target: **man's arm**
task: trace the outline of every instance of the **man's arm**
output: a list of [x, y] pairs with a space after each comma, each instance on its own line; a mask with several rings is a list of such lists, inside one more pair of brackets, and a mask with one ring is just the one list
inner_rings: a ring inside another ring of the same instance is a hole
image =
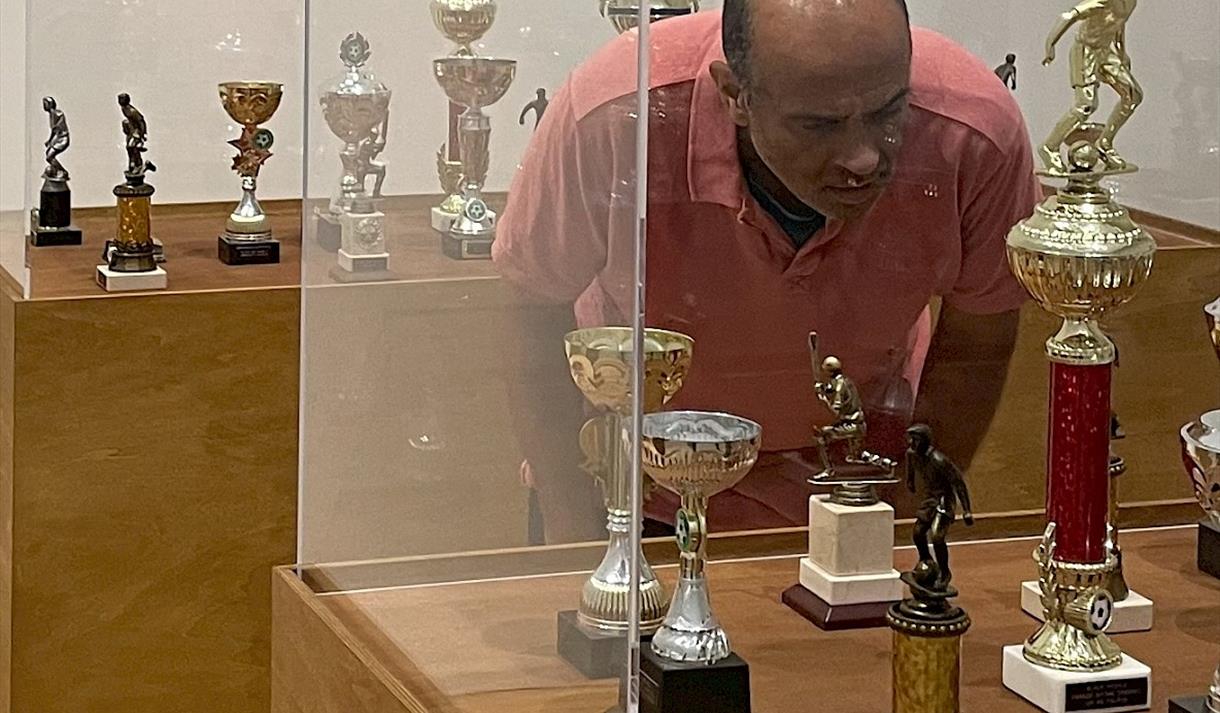
[[610, 203], [617, 162], [608, 136], [619, 127], [594, 121], [578, 123], [567, 86], [557, 94], [551, 108], [556, 115], [535, 132], [510, 189], [508, 203], [499, 222], [492, 255], [496, 267], [517, 298], [513, 329], [518, 341], [508, 349], [515, 378], [508, 388], [514, 427], [540, 501], [548, 543], [605, 538], [605, 505], [594, 478], [580, 468], [579, 430], [587, 417], [583, 397], [572, 381], [564, 352], [564, 335], [576, 326], [573, 304], [605, 269], [614, 231]]
[[938, 446], [955, 461], [968, 468], [997, 408], [1016, 340], [1019, 312], [1011, 311], [987, 315], [970, 314], [945, 304], [925, 364], [915, 411], [915, 422], [928, 424], [937, 438]]

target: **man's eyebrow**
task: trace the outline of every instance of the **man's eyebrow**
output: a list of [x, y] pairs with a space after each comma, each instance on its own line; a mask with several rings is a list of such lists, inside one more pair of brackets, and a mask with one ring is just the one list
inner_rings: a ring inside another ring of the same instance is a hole
[[[843, 115], [821, 114], [805, 112], [794, 112], [788, 118], [812, 121], [821, 121], [832, 122], [847, 120], [852, 115]], [[910, 87], [904, 87], [896, 92], [880, 109], [870, 111], [869, 115], [881, 114], [893, 108], [908, 97], [910, 93]]]

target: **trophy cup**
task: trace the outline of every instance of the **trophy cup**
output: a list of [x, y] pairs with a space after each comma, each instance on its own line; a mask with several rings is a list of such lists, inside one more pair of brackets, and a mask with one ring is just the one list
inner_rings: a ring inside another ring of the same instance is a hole
[[441, 233], [442, 250], [448, 256], [455, 259], [490, 259], [496, 214], [487, 207], [481, 193], [489, 165], [490, 120], [481, 110], [503, 97], [515, 77], [516, 60], [456, 56], [434, 60], [434, 76], [451, 101], [466, 108], [459, 118], [459, 145], [463, 173], [461, 183], [462, 209], [447, 231]]
[[42, 174], [43, 182], [40, 192], [39, 208], [31, 209], [29, 243], [36, 247], [74, 245], [82, 245], [82, 233], [71, 221], [71, 193], [68, 184], [69, 174], [57, 158], [70, 146], [70, 134], [64, 112], [58, 108], [55, 98], [48, 96], [42, 99], [43, 110], [48, 114], [50, 134], [44, 145], [46, 166]]
[[[889, 608], [904, 595], [900, 575], [893, 567], [894, 508], [878, 499], [875, 485], [896, 483], [893, 473], [895, 462], [863, 449], [867, 430], [862, 400], [854, 383], [844, 374], [843, 365], [835, 356], [820, 360], [816, 333], [809, 334], [815, 393], [833, 415], [832, 423], [815, 429], [815, 441], [824, 470], [808, 482], [815, 486], [834, 486], [831, 495], [812, 495], [809, 502], [809, 555], [801, 559], [799, 582], [783, 592], [781, 601], [821, 629], [836, 630], [885, 626]], [[834, 444], [846, 444], [846, 465], [835, 466], [830, 453]]]
[[224, 109], [230, 118], [242, 125], [241, 137], [227, 142], [240, 152], [234, 157], [232, 168], [241, 178], [242, 196], [237, 206], [227, 219], [225, 231], [218, 237], [218, 258], [227, 265], [239, 265], [279, 263], [280, 257], [280, 242], [273, 238], [269, 219], [264, 212], [255, 195], [258, 174], [261, 167], [272, 155], [270, 149], [274, 142], [273, 132], [258, 125], [269, 121], [279, 106], [282, 96], [282, 84], [257, 81], [252, 82], [226, 82], [218, 85], [219, 95]]
[[[600, 14], [609, 21], [620, 34], [636, 27], [638, 23], [640, 0], [600, 0]], [[699, 0], [644, 0], [648, 6], [650, 21], [690, 14], [699, 11]]]
[[682, 502], [676, 518], [677, 540], [680, 552], [679, 577], [668, 613], [641, 657], [640, 713], [675, 713], [679, 711], [712, 711], [728, 713], [750, 712], [749, 672], [747, 663], [732, 652], [728, 638], [712, 610], [706, 573], [707, 517], [708, 498], [741, 482], [757, 461], [761, 439], [761, 427], [756, 423], [730, 414], [693, 411], [673, 411], [646, 415], [641, 429], [642, 467], [655, 482], [678, 495]]
[[[1142, 92], [1130, 72], [1130, 60], [1125, 51], [1125, 27], [1136, 0], [1101, 0], [1081, 3], [1062, 15], [1047, 39], [1045, 65], [1054, 60], [1056, 44], [1075, 23], [1081, 25], [1072, 53], [1071, 76], [1077, 99], [1040, 149], [1046, 176], [1066, 182], [1027, 219], [1013, 228], [1008, 237], [1008, 258], [1014, 274], [1043, 308], [1064, 320], [1060, 331], [1045, 343], [1051, 370], [1047, 473], [1047, 528], [1034, 556], [1040, 571], [1038, 586], [1044, 623], [1023, 645], [1004, 647], [1003, 683], [1045, 712], [1062, 713], [1066, 710], [1144, 710], [1150, 705], [1150, 668], [1124, 654], [1105, 633], [1112, 620], [1114, 602], [1105, 588], [1116, 565], [1115, 553], [1108, 549], [1110, 395], [1115, 346], [1098, 325], [1104, 315], [1132, 299], [1151, 271], [1156, 245], [1102, 184], [1105, 177], [1137, 170], [1116, 152], [1114, 138], [1142, 100]], [[1097, 108], [1097, 91], [1104, 80], [1120, 98], [1106, 125], [1088, 121]]]
[[[385, 165], [375, 159], [385, 150], [391, 91], [364, 67], [371, 55], [370, 44], [359, 32], [348, 35], [340, 45], [340, 57], [346, 66], [345, 73], [321, 91], [320, 103], [326, 123], [334, 135], [345, 144], [340, 154], [343, 172], [336, 195], [332, 198], [327, 210], [315, 209], [320, 242], [327, 246], [337, 243], [339, 267], [347, 273], [363, 273], [386, 270], [388, 263], [384, 232], [384, 214], [378, 206], [385, 177]], [[370, 174], [375, 177], [373, 191], [368, 192], [367, 181]]]
[[[1187, 424], [1180, 429], [1184, 464], [1193, 486], [1195, 494], [1207, 517], [1200, 523], [1198, 539], [1198, 569], [1220, 579], [1220, 408], [1204, 414], [1196, 421]], [[1170, 701], [1170, 713], [1220, 713], [1220, 665], [1214, 675], [1207, 697], [1176, 699]], [[1205, 307], [1209, 335], [1218, 358], [1220, 358], [1220, 298]]]
[[961, 639], [972, 623], [965, 611], [948, 603], [959, 594], [950, 584], [952, 577], [946, 540], [960, 503], [966, 525], [973, 525], [969, 493], [961, 472], [945, 455], [934, 447], [930, 428], [921, 424], [908, 428], [907, 485], [912, 492], [922, 492], [923, 496], [917, 515], [913, 538], [920, 559], [917, 567], [901, 576], [912, 596], [891, 607], [887, 614], [887, 622], [893, 632], [892, 687], [893, 713], [957, 713], [960, 709]]
[[[456, 45], [450, 56], [473, 57], [474, 53], [472, 45], [486, 34], [494, 22], [497, 9], [496, 0], [431, 0], [430, 7], [433, 22], [438, 31]], [[433, 229], [441, 233], [446, 233], [462, 211], [463, 203], [461, 185], [462, 168], [459, 150], [458, 119], [462, 111], [462, 107], [450, 101], [447, 119], [448, 135], [447, 144], [442, 144], [437, 156], [438, 179], [446, 196], [442, 203], [431, 210], [431, 221]]]
[[103, 264], [97, 266], [95, 278], [98, 284], [108, 292], [137, 290], [164, 289], [167, 284], [167, 272], [157, 264], [155, 245], [151, 233], [151, 198], [155, 191], [154, 187], [145, 181], [146, 173], [156, 171], [156, 166], [145, 158], [147, 135], [147, 124], [143, 114], [132, 104], [129, 94], [121, 93], [117, 98], [123, 117], [122, 124], [128, 161], [124, 182], [114, 187], [113, 193], [116, 197], [118, 219], [116, 237], [106, 242], [102, 254]]
[[[590, 679], [616, 676], [626, 652], [625, 635], [629, 626], [630, 583], [629, 572], [631, 503], [627, 423], [634, 401], [631, 386], [634, 341], [633, 330], [622, 326], [576, 330], [565, 337], [565, 348], [573, 380], [589, 402], [605, 413], [589, 420], [580, 431], [580, 444], [586, 460], [582, 467], [601, 483], [607, 511], [608, 548], [600, 565], [582, 587], [579, 610], [559, 612], [557, 651]], [[645, 380], [642, 406], [645, 412], [657, 410], [678, 392], [691, 365], [693, 341], [683, 334], [647, 328], [644, 337]], [[664, 591], [640, 551], [635, 552], [640, 559], [640, 631], [650, 635], [660, 626], [664, 613]]]

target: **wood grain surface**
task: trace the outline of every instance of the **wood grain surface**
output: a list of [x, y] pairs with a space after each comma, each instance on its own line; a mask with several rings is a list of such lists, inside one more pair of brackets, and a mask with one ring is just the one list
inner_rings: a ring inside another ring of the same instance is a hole
[[[606, 710], [617, 698], [615, 681], [587, 681], [555, 655], [555, 611], [575, 605], [583, 575], [501, 580], [318, 596], [294, 582], [286, 571], [276, 585], [278, 596], [299, 598], [293, 614], [307, 617], [302, 621], [277, 616], [276, 647], [288, 659], [326, 650], [376, 663], [340, 683], [320, 682], [316, 676], [279, 681], [276, 692], [289, 689], [309, 694], [275, 698], [274, 713], [314, 710], [298, 703], [303, 698], [327, 700], [335, 684], [421, 692], [440, 699], [424, 710], [448, 713], [569, 713]], [[778, 602], [780, 593], [796, 579], [797, 560], [783, 558], [721, 562], [709, 567], [714, 606], [739, 653], [750, 663], [755, 713], [837, 712], [881, 713], [890, 711], [890, 632], [886, 629], [829, 633], [817, 630]], [[1164, 710], [1168, 696], [1203, 690], [1214, 668], [1220, 643], [1220, 582], [1194, 570], [1194, 529], [1180, 528], [1129, 533], [1125, 539], [1128, 582], [1157, 605], [1154, 631], [1115, 637], [1125, 651], [1153, 668], [1154, 710]], [[963, 641], [962, 710], [996, 713], [1024, 713], [1034, 709], [1000, 685], [1001, 647], [1022, 642], [1038, 625], [1019, 610], [1019, 583], [1034, 576], [1033, 540], [1017, 540], [954, 546], [955, 582], [975, 623]], [[897, 566], [910, 567], [915, 555], [909, 548], [897, 551]], [[420, 712], [400, 704], [377, 713]], [[673, 584], [673, 567], [658, 571], [667, 584]], [[300, 633], [306, 629], [319, 640], [304, 642]], [[296, 637], [286, 649], [279, 648], [285, 637]], [[344, 710], [355, 712], [365, 710], [353, 704]]]

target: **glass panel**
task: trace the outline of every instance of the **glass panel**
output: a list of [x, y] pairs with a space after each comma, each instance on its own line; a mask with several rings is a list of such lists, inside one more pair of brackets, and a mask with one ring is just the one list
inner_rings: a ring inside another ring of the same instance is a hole
[[[306, 162], [303, 261], [300, 573], [345, 624], [389, 651], [396, 677], [418, 672], [430, 692], [459, 710], [531, 709], [532, 696], [576, 696], [588, 702], [577, 709], [604, 710], [620, 699], [616, 677], [626, 673], [631, 512], [633, 330], [636, 215], [637, 41], [621, 37], [597, 67], [578, 68], [616, 34], [591, 2], [452, 0], [410, 4], [378, 0], [356, 4], [311, 2], [307, 32]], [[662, 603], [650, 579], [653, 619]]]

